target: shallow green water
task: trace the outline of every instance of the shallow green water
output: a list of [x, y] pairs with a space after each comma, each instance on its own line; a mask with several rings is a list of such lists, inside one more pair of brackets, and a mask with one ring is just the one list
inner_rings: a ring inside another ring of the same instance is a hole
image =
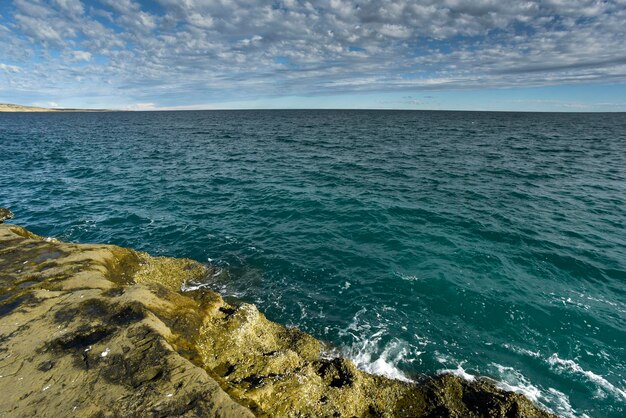
[[15, 221], [38, 233], [79, 242], [108, 242], [165, 255], [189, 257], [222, 266], [222, 274], [207, 279], [206, 285], [255, 303], [273, 320], [298, 327], [332, 343], [366, 370], [408, 380], [449, 369], [463, 375], [488, 375], [498, 380], [503, 387], [520, 391], [564, 416], [621, 417], [626, 410], [626, 114], [537, 114], [450, 112], [328, 111], [222, 111], [208, 112], [65, 114], [0, 114], [0, 206], [10, 207], [17, 215]]

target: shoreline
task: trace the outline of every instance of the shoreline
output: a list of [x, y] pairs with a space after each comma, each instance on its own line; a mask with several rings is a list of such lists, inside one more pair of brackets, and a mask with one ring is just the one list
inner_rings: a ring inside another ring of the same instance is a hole
[[212, 272], [212, 267], [187, 259], [159, 257], [112, 245], [62, 243], [53, 239], [40, 237], [19, 226], [1, 223], [12, 215], [0, 209], [0, 311], [0, 381], [6, 389], [0, 402], [0, 415], [119, 414], [123, 415], [244, 416], [439, 416], [552, 417], [521, 394], [499, 390], [489, 378], [479, 378], [470, 382], [451, 374], [432, 376], [420, 382], [405, 382], [362, 372], [349, 359], [324, 357], [326, 344], [301, 331], [269, 321], [254, 305], [242, 302], [228, 303], [217, 293], [205, 288], [184, 292], [180, 290], [186, 282], [204, 277]]

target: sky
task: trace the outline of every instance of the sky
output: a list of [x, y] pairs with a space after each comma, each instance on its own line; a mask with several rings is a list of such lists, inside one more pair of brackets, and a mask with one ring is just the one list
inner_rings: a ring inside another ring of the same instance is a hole
[[626, 111], [626, 0], [319, 0], [0, 0], [0, 102], [53, 107], [70, 107], [142, 110], [176, 109], [339, 108], [498, 110], [544, 111]]

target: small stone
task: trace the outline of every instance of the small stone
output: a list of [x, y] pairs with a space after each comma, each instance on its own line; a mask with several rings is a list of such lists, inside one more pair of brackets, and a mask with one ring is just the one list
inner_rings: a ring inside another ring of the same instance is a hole
[[54, 367], [54, 362], [50, 361], [44, 361], [38, 366], [38, 370], [43, 371], [41, 372], [46, 372], [50, 370]]

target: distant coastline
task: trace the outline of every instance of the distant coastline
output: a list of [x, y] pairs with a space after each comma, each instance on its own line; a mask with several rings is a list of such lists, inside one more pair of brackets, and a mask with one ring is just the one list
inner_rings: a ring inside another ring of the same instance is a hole
[[217, 112], [228, 111], [254, 112], [263, 111], [355, 111], [412, 112], [432, 112], [465, 113], [506, 113], [531, 114], [621, 114], [626, 112], [622, 111], [549, 111], [541, 110], [537, 111], [531, 110], [484, 110], [480, 109], [476, 110], [447, 108], [449, 109], [419, 109], [397, 108], [270, 108], [198, 108], [192, 107], [184, 108], [171, 107], [144, 109], [92, 109], [70, 108], [48, 108], [44, 107], [28, 106], [6, 103], [0, 103], [0, 113], [12, 113], [23, 112], [27, 113], [62, 112], [141, 112], [165, 112], [210, 111]]
[[20, 112], [108, 112], [116, 110], [104, 109], [84, 109], [62, 108], [49, 108], [30, 106], [26, 106], [14, 104], [4, 103], [0, 103], [0, 112], [9, 112], [13, 113]]

